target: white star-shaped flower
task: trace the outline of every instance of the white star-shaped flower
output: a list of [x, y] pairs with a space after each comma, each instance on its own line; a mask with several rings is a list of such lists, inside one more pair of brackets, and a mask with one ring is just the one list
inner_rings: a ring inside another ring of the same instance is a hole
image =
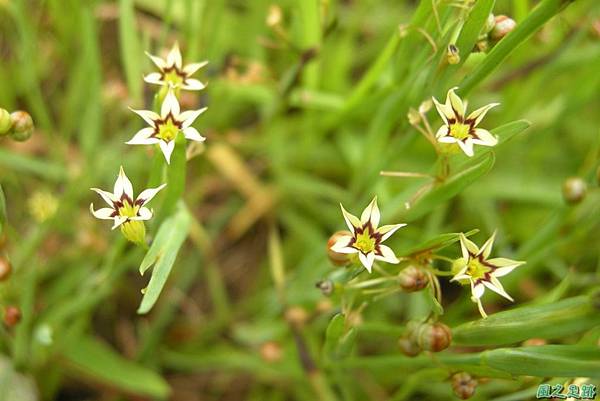
[[158, 144], [165, 157], [167, 163], [170, 163], [170, 158], [175, 146], [175, 140], [179, 132], [182, 132], [185, 138], [194, 141], [201, 142], [206, 139], [191, 125], [200, 114], [204, 112], [207, 108], [180, 112], [180, 107], [177, 98], [170, 88], [162, 104], [160, 115], [152, 111], [146, 110], [132, 110], [146, 121], [151, 126], [142, 129], [136, 133], [132, 139], [126, 144], [137, 145], [147, 145]]
[[208, 61], [183, 65], [181, 53], [179, 49], [178, 43], [175, 43], [165, 59], [146, 53], [159, 70], [159, 72], [152, 72], [144, 77], [144, 81], [153, 84], [164, 86], [169, 86], [177, 89], [192, 90], [200, 90], [204, 89], [206, 85], [196, 79], [190, 77], [201, 68], [208, 64]]
[[477, 127], [488, 111], [500, 103], [492, 103], [482, 107], [472, 112], [465, 118], [467, 103], [463, 102], [458, 95], [454, 92], [457, 88], [453, 88], [448, 91], [445, 104], [441, 104], [434, 98], [432, 98], [437, 110], [445, 124], [439, 128], [436, 134], [437, 140], [441, 143], [445, 143], [449, 144], [456, 143], [463, 151], [469, 158], [475, 154], [473, 148], [474, 144], [486, 146], [495, 146], [498, 142], [497, 138], [487, 130]]
[[457, 281], [470, 284], [472, 293], [472, 300], [477, 303], [479, 311], [484, 318], [487, 317], [481, 302], [481, 298], [484, 293], [486, 287], [509, 300], [513, 301], [512, 297], [505, 291], [498, 278], [507, 275], [517, 267], [522, 265], [526, 262], [512, 260], [505, 258], [498, 258], [488, 259], [490, 255], [495, 237], [495, 233], [487, 240], [481, 248], [468, 239], [461, 232], [460, 239], [462, 257], [455, 261], [452, 269], [455, 275], [450, 281]]
[[352, 235], [340, 236], [330, 249], [335, 252], [349, 254], [353, 254], [357, 253], [360, 261], [370, 274], [374, 261], [377, 260], [395, 264], [399, 262], [392, 249], [381, 243], [387, 239], [397, 230], [407, 224], [386, 225], [378, 227], [380, 219], [380, 213], [377, 203], [377, 198], [375, 197], [363, 212], [360, 219], [346, 211], [342, 205], [340, 205], [344, 219]]
[[121, 167], [115, 183], [113, 193], [101, 190], [97, 188], [91, 188], [91, 190], [99, 194], [109, 206], [95, 210], [93, 204], [90, 204], [90, 211], [97, 219], [114, 220], [113, 229], [126, 224], [124, 223], [148, 220], [152, 218], [153, 212], [145, 206], [156, 194], [166, 186], [166, 183], [158, 187], [144, 190], [134, 200], [132, 184]]

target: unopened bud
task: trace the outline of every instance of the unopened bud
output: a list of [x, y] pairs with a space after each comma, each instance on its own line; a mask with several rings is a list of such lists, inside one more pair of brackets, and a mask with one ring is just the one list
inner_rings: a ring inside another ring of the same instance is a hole
[[447, 60], [449, 64], [454, 65], [459, 63], [460, 61], [459, 49], [453, 44], [449, 44], [447, 48]]
[[490, 13], [482, 30], [481, 34], [485, 35], [486, 34], [490, 32], [495, 26], [496, 22], [495, 20], [495, 16], [491, 13]]
[[407, 114], [407, 118], [410, 124], [414, 126], [420, 124], [421, 120], [421, 116], [419, 112], [413, 108], [411, 107], [408, 112]]
[[12, 121], [10, 115], [10, 113], [6, 110], [2, 108], [0, 108], [0, 136], [3, 136], [9, 134], [12, 128]]
[[477, 41], [474, 51], [477, 52], [486, 53], [489, 48], [489, 43], [487, 39], [484, 39]]
[[464, 400], [470, 398], [474, 395], [477, 385], [477, 381], [471, 377], [472, 376], [465, 372], [460, 372], [462, 373], [457, 373], [452, 376], [452, 388], [457, 397]]
[[309, 317], [307, 311], [303, 307], [297, 306], [293, 306], [288, 308], [285, 312], [285, 319], [290, 323], [298, 326], [303, 325], [307, 321]]
[[3, 281], [7, 280], [10, 276], [12, 272], [12, 267], [10, 262], [4, 257], [0, 257], [0, 282]]
[[10, 114], [13, 128], [10, 135], [13, 140], [22, 142], [28, 140], [32, 135], [34, 130], [34, 126], [33, 121], [31, 117], [28, 112], [22, 111], [16, 111]]
[[495, 17], [495, 23], [494, 27], [490, 33], [490, 37], [494, 40], [500, 40], [513, 30], [516, 26], [516, 22], [512, 19], [504, 15], [500, 15]]
[[326, 296], [330, 296], [333, 293], [334, 289], [334, 283], [330, 280], [324, 280], [317, 282], [316, 287], [320, 290], [321, 290], [322, 294]]
[[421, 103], [418, 109], [418, 111], [420, 114], [424, 114], [426, 113], [432, 108], [433, 104], [432, 100], [431, 99], [427, 99]]
[[271, 5], [269, 8], [267, 16], [266, 21], [267, 26], [272, 27], [273, 27], [280, 24], [282, 19], [282, 12], [281, 8], [277, 5]]
[[427, 286], [429, 282], [427, 274], [421, 269], [413, 265], [409, 265], [400, 272], [398, 276], [398, 280], [401, 288], [407, 292], [414, 292], [419, 291], [423, 289]]
[[452, 337], [450, 328], [442, 323], [437, 322], [435, 323], [429, 323], [425, 324], [418, 329], [418, 345], [424, 350], [435, 352], [439, 352], [449, 347]]
[[268, 341], [261, 345], [260, 350], [260, 354], [262, 359], [266, 362], [270, 363], [274, 363], [280, 361], [282, 357], [282, 349], [279, 343], [272, 341]]
[[143, 221], [137, 221], [129, 220], [120, 226], [121, 231], [125, 238], [130, 241], [137, 244], [145, 244], [145, 233], [146, 235], [145, 225]]
[[586, 182], [582, 179], [578, 177], [571, 177], [564, 182], [562, 190], [564, 199], [571, 204], [576, 204], [581, 202], [585, 197], [587, 193], [587, 186]]
[[14, 325], [18, 324], [21, 319], [21, 312], [19, 308], [11, 305], [6, 307], [4, 315], [4, 322], [6, 326], [11, 327], [16, 326]]
[[403, 336], [398, 340], [398, 344], [401, 352], [405, 355], [409, 357], [414, 357], [418, 355], [422, 351], [417, 342], [409, 336]]
[[334, 265], [339, 266], [345, 266], [351, 263], [351, 255], [347, 254], [341, 253], [336, 252], [331, 249], [337, 242], [340, 238], [347, 236], [353, 236], [349, 231], [337, 231], [328, 239], [327, 246], [327, 251], [329, 259]]

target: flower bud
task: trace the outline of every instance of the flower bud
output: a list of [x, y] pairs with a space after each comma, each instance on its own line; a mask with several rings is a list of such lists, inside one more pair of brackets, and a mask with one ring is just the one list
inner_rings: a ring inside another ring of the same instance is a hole
[[260, 350], [260, 354], [262, 359], [266, 362], [270, 363], [274, 363], [280, 361], [282, 357], [282, 349], [280, 344], [274, 341], [267, 341], [261, 345]]
[[484, 39], [477, 41], [474, 51], [477, 52], [486, 53], [489, 48], [489, 43], [487, 39]]
[[574, 204], [580, 203], [585, 197], [587, 193], [587, 186], [586, 182], [582, 179], [578, 177], [571, 177], [564, 182], [562, 190], [563, 196], [567, 203]]
[[34, 130], [34, 126], [33, 121], [31, 117], [28, 112], [22, 111], [16, 111], [10, 114], [12, 123], [13, 129], [10, 135], [13, 140], [22, 142], [28, 140], [32, 135]]
[[459, 49], [453, 44], [449, 44], [447, 48], [447, 60], [449, 64], [454, 65], [459, 63], [460, 61]]
[[442, 323], [437, 322], [435, 323], [428, 323], [421, 326], [418, 330], [417, 340], [420, 347], [424, 350], [435, 352], [439, 352], [449, 347], [452, 337], [450, 328]]
[[4, 315], [4, 322], [6, 326], [11, 327], [16, 326], [14, 325], [18, 324], [21, 319], [21, 312], [19, 308], [11, 305], [6, 307]]
[[317, 281], [316, 287], [321, 290], [322, 294], [326, 296], [330, 296], [333, 293], [334, 289], [334, 283], [330, 280], [323, 280], [318, 282]]
[[490, 37], [494, 40], [498, 41], [504, 37], [513, 30], [516, 26], [516, 22], [512, 19], [504, 15], [500, 15], [495, 17], [495, 24], [493, 28], [490, 33]]
[[418, 111], [420, 114], [424, 114], [426, 113], [432, 108], [433, 104], [432, 100], [430, 99], [426, 99], [426, 100], [422, 102], [419, 106]]
[[495, 16], [491, 13], [490, 13], [483, 28], [482, 29], [481, 34], [485, 35], [486, 34], [490, 32], [494, 28], [496, 23], [495, 18]]
[[422, 351], [417, 342], [410, 336], [403, 336], [398, 340], [398, 344], [401, 352], [405, 355], [409, 357], [414, 357], [418, 355]]
[[332, 250], [331, 251], [331, 247], [337, 242], [340, 237], [346, 236], [350, 236], [353, 234], [348, 231], [337, 231], [328, 239], [327, 246], [327, 251], [329, 259], [334, 265], [339, 266], [345, 266], [351, 263], [351, 255], [347, 254], [339, 253]]
[[410, 124], [414, 126], [420, 124], [421, 120], [421, 116], [419, 112], [413, 108], [411, 107], [408, 112], [407, 114], [407, 118]]
[[7, 280], [10, 276], [12, 272], [12, 267], [10, 262], [4, 257], [0, 257], [0, 282]]
[[285, 319], [291, 324], [300, 326], [304, 324], [308, 320], [309, 316], [307, 312], [303, 307], [297, 306], [290, 306], [285, 312]]
[[10, 114], [6, 109], [0, 108], [0, 136], [3, 136], [9, 134], [12, 128], [12, 123], [11, 119]]
[[146, 233], [145, 228], [145, 224], [141, 221], [137, 221], [129, 220], [120, 226], [121, 231], [125, 238], [130, 241], [137, 244], [145, 244], [145, 235]]
[[407, 292], [414, 292], [419, 291], [423, 289], [427, 286], [429, 282], [427, 274], [421, 269], [413, 265], [409, 265], [400, 272], [398, 276], [398, 280], [401, 288]]
[[281, 24], [282, 18], [282, 12], [281, 8], [277, 5], [271, 5], [269, 8], [267, 16], [266, 21], [267, 26], [272, 27], [276, 26]]
[[457, 373], [452, 376], [452, 388], [457, 397], [464, 400], [470, 398], [474, 395], [477, 385], [477, 381], [471, 377], [472, 376], [465, 372], [460, 372], [462, 373]]

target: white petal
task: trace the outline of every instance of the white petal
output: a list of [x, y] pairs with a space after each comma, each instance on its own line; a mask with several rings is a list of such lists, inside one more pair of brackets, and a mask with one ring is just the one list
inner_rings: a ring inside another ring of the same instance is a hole
[[159, 186], [159, 187], [147, 189], [141, 192], [138, 196], [136, 200], [136, 202], [140, 202], [142, 206], [149, 202], [154, 196], [166, 186], [166, 184], [163, 184]]
[[202, 62], [196, 63], [192, 63], [188, 64], [183, 67], [183, 71], [186, 76], [190, 76], [194, 74], [196, 71], [205, 66], [208, 64], [208, 61], [204, 61]]
[[451, 144], [460, 142], [459, 141], [459, 140], [451, 136], [443, 136], [445, 137], [440, 137], [438, 138], [438, 142], [443, 143]]
[[492, 235], [484, 244], [480, 249], [478, 253], [478, 255], [482, 255], [484, 259], [488, 258], [491, 252], [495, 238], [496, 234], [496, 230]]
[[156, 113], [152, 111], [146, 110], [137, 110], [130, 108], [130, 110], [137, 114], [145, 120], [151, 127], [155, 127], [155, 120], [159, 120], [160, 116]]
[[130, 218], [130, 220], [136, 221], [140, 221], [149, 220], [153, 217], [153, 212], [149, 209], [145, 207], [141, 207], [138, 211], [138, 215], [135, 217]]
[[379, 249], [382, 255], [375, 255], [375, 259], [383, 261], [388, 263], [397, 264], [400, 262], [394, 253], [391, 248], [385, 245], [379, 245]]
[[154, 133], [155, 129], [151, 127], [146, 127], [137, 132], [132, 139], [125, 143], [127, 144], [134, 145], [144, 145], [155, 144], [159, 142], [159, 138], [151, 138], [151, 135]]
[[474, 301], [477, 303], [478, 307], [478, 309], [483, 318], [487, 318], [487, 314], [484, 309], [482, 304], [481, 299], [480, 300], [479, 298]]
[[382, 234], [382, 238], [381, 240], [382, 242], [386, 240], [392, 235], [399, 229], [407, 225], [408, 224], [394, 224], [392, 225], [385, 225], [376, 229], [377, 233]]
[[182, 112], [179, 116], [179, 120], [182, 121], [182, 128], [186, 128], [192, 125], [192, 124], [198, 116], [207, 110], [206, 106], [205, 108], [200, 109], [196, 110], [191, 110]]
[[467, 116], [467, 120], [474, 120], [474, 122], [473, 126], [477, 126], [485, 116], [486, 114], [490, 109], [499, 105], [499, 103], [492, 103], [490, 104], [482, 107], [474, 111]]
[[146, 53], [146, 54], [159, 69], [162, 70], [166, 68], [165, 60], [164, 60], [161, 58], [153, 55], [147, 52]]
[[99, 188], [91, 188], [91, 190], [95, 192], [101, 196], [108, 205], [112, 207], [114, 202], [118, 200], [112, 193], [98, 189]]
[[460, 233], [459, 236], [462, 254], [464, 259], [467, 261], [470, 259], [470, 253], [476, 256], [479, 252], [479, 248], [462, 233]]
[[485, 290], [484, 284], [480, 283], [474, 285], [472, 281], [471, 284], [472, 294], [474, 298], [479, 299], [483, 294]]
[[519, 261], [515, 261], [510, 259], [502, 258], [495, 258], [487, 260], [487, 262], [495, 266], [499, 266], [491, 273], [492, 276], [497, 277], [501, 277], [506, 275], [513, 271], [516, 268], [526, 263], [525, 262]]
[[198, 80], [193, 78], [186, 78], [182, 84], [182, 88], [188, 90], [201, 90], [205, 88], [207, 86]]
[[437, 110], [439, 115], [440, 115], [445, 124], [447, 125], [449, 119], [454, 119], [456, 118], [453, 111], [451, 107], [445, 104], [442, 104], [439, 102], [433, 96], [432, 99]]
[[124, 193], [126, 195], [130, 198], [129, 199], [133, 200], [133, 190], [131, 182], [126, 175], [124, 171], [122, 165], [120, 168], [119, 174], [115, 183], [114, 190], [114, 196], [120, 199]]
[[459, 96], [455, 94], [456, 87], [450, 89], [447, 94], [446, 105], [450, 105], [450, 107], [454, 110], [457, 117], [463, 117], [465, 113], [465, 105]]
[[115, 229], [128, 220], [128, 218], [126, 217], [120, 216], [116, 216], [114, 219], [114, 223], [111, 229], [113, 230]]
[[438, 130], [436, 133], [436, 138], [438, 138], [439, 139], [448, 135], [449, 130], [447, 125], [442, 125]]
[[162, 85], [165, 83], [162, 79], [162, 74], [157, 72], [153, 72], [144, 76], [144, 78], [143, 78], [145, 82], [153, 84]]
[[99, 219], [103, 219], [108, 220], [106, 219], [112, 220], [113, 218], [112, 216], [114, 212], [114, 209], [110, 208], [102, 208], [94, 211], [93, 204], [90, 204], [90, 210], [91, 212], [94, 216], [95, 217]]
[[172, 48], [168, 54], [167, 56], [167, 60], [166, 62], [167, 66], [176, 66], [178, 70], [182, 68], [182, 58], [178, 43], [179, 42], [175, 42]]
[[374, 253], [370, 252], [365, 256], [362, 252], [360, 253], [359, 254], [359, 259], [368, 272], [371, 273], [374, 260]]
[[173, 91], [170, 88], [162, 104], [161, 109], [161, 116], [164, 120], [170, 112], [174, 118], [179, 119], [180, 107], [177, 99]]
[[380, 220], [380, 214], [379, 209], [377, 205], [377, 197], [374, 197], [370, 204], [366, 207], [361, 215], [361, 219], [360, 220], [363, 225], [370, 222], [374, 230], [377, 228]]
[[467, 156], [471, 157], [474, 155], [473, 146], [473, 142], [469, 139], [465, 140], [467, 141], [457, 141], [457, 142], [459, 146]]
[[175, 146], [175, 141], [166, 142], [164, 141], [160, 141], [159, 144], [160, 148], [163, 153], [168, 164], [170, 164], [170, 158]]
[[483, 283], [486, 287], [500, 295], [511, 301], [514, 301], [512, 297], [507, 293], [506, 292], [503, 287], [499, 280], [492, 276], [490, 278], [490, 282], [486, 281], [483, 281]]
[[342, 204], [340, 204], [343, 216], [347, 225], [351, 232], [355, 233], [355, 229], [361, 227], [361, 223], [359, 219], [345, 210]]
[[188, 128], [183, 129], [183, 133], [186, 139], [193, 140], [191, 141], [203, 142], [206, 138], [201, 135], [200, 134], [195, 128], [191, 127], [186, 127]]
[[488, 131], [484, 129], [478, 128], [475, 129], [475, 135], [479, 138], [477, 139], [472, 139], [473, 143], [474, 143], [485, 146], [493, 146], [497, 145], [498, 141], [497, 137], [496, 137]]

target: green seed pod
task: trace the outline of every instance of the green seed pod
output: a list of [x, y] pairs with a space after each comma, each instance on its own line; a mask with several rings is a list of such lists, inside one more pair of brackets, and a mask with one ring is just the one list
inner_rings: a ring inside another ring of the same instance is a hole
[[438, 323], [428, 323], [421, 326], [418, 330], [418, 335], [417, 337], [419, 346], [424, 350], [435, 352], [439, 352], [449, 347], [452, 339], [451, 331], [449, 327], [441, 323], [437, 322]]
[[145, 236], [146, 232], [144, 223], [141, 221], [133, 221], [131, 220], [124, 223], [120, 226], [121, 231], [125, 238], [130, 241], [137, 244], [143, 244], [145, 241]]
[[470, 398], [474, 395], [477, 385], [477, 381], [471, 377], [472, 376], [465, 372], [460, 372], [462, 373], [457, 373], [452, 376], [452, 388], [457, 397], [464, 400]]
[[0, 108], [0, 136], [3, 136], [9, 134], [12, 128], [12, 123], [11, 119], [10, 114], [6, 109]]
[[22, 111], [15, 111], [10, 115], [13, 127], [13, 129], [10, 135], [13, 140], [22, 142], [28, 140], [32, 135], [34, 130], [34, 126], [33, 121], [31, 117], [28, 112]]
[[353, 234], [348, 231], [337, 231], [328, 239], [327, 246], [327, 251], [329, 260], [336, 266], [345, 266], [351, 263], [351, 255], [347, 254], [339, 253], [330, 249], [337, 241], [341, 237], [346, 236], [350, 236]]
[[12, 272], [12, 267], [10, 262], [4, 257], [0, 257], [0, 282], [7, 280], [10, 276]]
[[500, 15], [495, 17], [495, 24], [493, 28], [490, 33], [491, 38], [496, 41], [500, 40], [513, 30], [516, 26], [516, 22], [512, 19], [504, 15]]
[[585, 197], [587, 193], [587, 186], [586, 182], [582, 179], [578, 177], [571, 177], [564, 182], [562, 190], [564, 199], [567, 203], [574, 204], [580, 203]]
[[413, 265], [409, 265], [400, 272], [398, 276], [399, 283], [401, 288], [406, 292], [414, 292], [419, 291], [425, 288], [429, 284], [429, 279], [426, 273], [421, 269]]

